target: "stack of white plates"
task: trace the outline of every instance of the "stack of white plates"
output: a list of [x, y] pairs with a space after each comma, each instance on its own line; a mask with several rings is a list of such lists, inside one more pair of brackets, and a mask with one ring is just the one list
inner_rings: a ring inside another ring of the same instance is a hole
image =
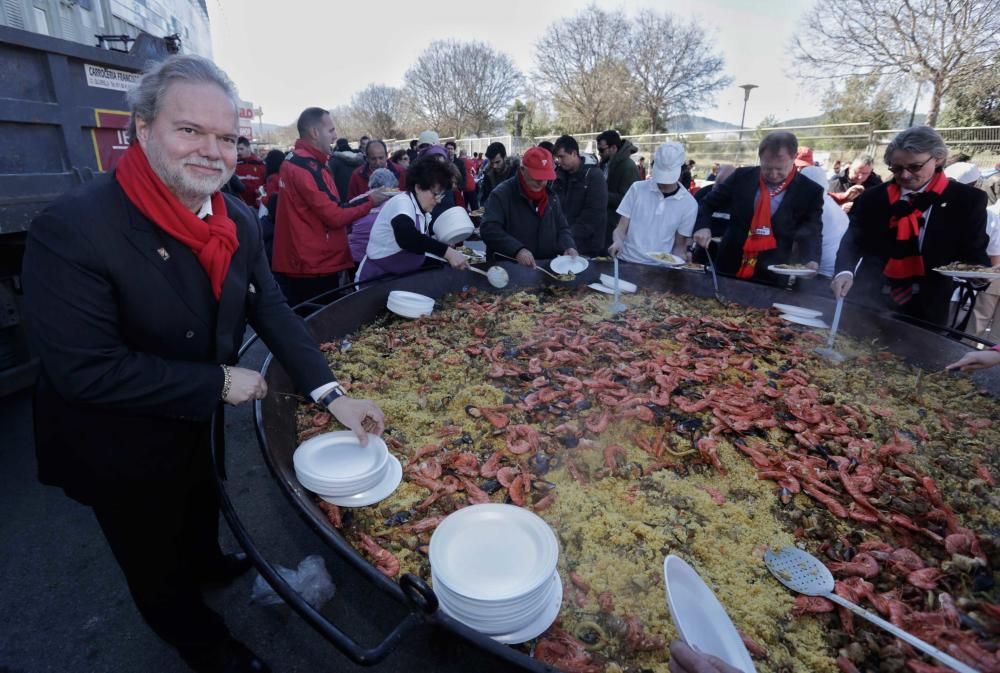
[[297, 479], [306, 488], [321, 496], [326, 501], [340, 506], [353, 507], [367, 506], [388, 497], [398, 486], [402, 477], [402, 467], [398, 459], [390, 454], [384, 440], [369, 433], [367, 447], [362, 447], [352, 431], [342, 431], [322, 434], [309, 439], [298, 447], [293, 455], [293, 464]]
[[553, 531], [541, 518], [527, 510], [512, 505], [482, 504], [464, 508], [448, 516], [433, 533], [429, 548], [433, 587], [443, 610], [458, 621], [503, 643], [510, 644], [521, 643], [541, 635], [557, 618], [562, 603], [562, 584], [556, 568], [559, 554], [558, 542]]
[[443, 212], [433, 223], [433, 237], [448, 245], [453, 245], [464, 241], [473, 233], [475, 228], [465, 208], [457, 205]]
[[434, 305], [434, 299], [420, 294], [404, 291], [391, 291], [387, 301], [387, 308], [394, 313], [409, 318], [418, 318], [432, 313]]

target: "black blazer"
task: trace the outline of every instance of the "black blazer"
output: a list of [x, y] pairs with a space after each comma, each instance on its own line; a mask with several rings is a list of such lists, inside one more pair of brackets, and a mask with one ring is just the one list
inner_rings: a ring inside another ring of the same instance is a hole
[[[789, 185], [776, 212], [771, 213], [772, 227], [778, 248], [759, 254], [754, 279], [783, 282], [784, 278], [767, 271], [767, 266], [774, 264], [820, 262], [822, 246], [822, 228], [823, 188], [798, 173]], [[715, 262], [718, 272], [735, 275], [741, 266], [743, 254], [742, 250], [753, 216], [755, 198], [759, 189], [760, 167], [738, 168], [723, 184], [715, 183], [711, 191], [700, 203], [696, 229], [709, 228], [722, 234]], [[728, 224], [722, 228], [716, 213], [729, 214]]]
[[[927, 276], [920, 282], [920, 291], [905, 307], [903, 312], [942, 325], [947, 322], [953, 286], [953, 280], [935, 272], [933, 268], [955, 262], [988, 265], [986, 223], [986, 194], [982, 190], [950, 180], [938, 203], [931, 208], [927, 220], [921, 252]], [[838, 250], [835, 273], [854, 270], [859, 259], [865, 259], [855, 279], [855, 289], [850, 293], [872, 305], [885, 307], [887, 300], [882, 300], [883, 270], [889, 258], [889, 247], [896, 233], [888, 227], [890, 216], [888, 189], [889, 183], [883, 183], [863, 193], [854, 203], [850, 212], [850, 223]]]
[[159, 229], [137, 210], [111, 175], [99, 177], [53, 203], [35, 219], [30, 227], [23, 269], [28, 325], [42, 368], [35, 395], [36, 447], [41, 482], [63, 487], [69, 495], [85, 503], [129, 487], [140, 490], [191, 478], [193, 452], [206, 450], [209, 418], [219, 403], [224, 378], [219, 363], [234, 364], [248, 320], [305, 393], [334, 379], [302, 320], [289, 309], [269, 270], [256, 217], [240, 199], [225, 196], [227, 211], [236, 224], [239, 243], [223, 285], [221, 301], [215, 299], [206, 274], [191, 250]]

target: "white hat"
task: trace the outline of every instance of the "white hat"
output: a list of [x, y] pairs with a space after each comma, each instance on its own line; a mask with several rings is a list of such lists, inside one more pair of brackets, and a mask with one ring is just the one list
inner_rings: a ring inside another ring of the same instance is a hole
[[828, 186], [828, 180], [826, 176], [826, 172], [821, 168], [816, 166], [807, 166], [799, 170], [800, 174], [810, 179], [823, 188], [825, 193]]
[[685, 151], [681, 144], [674, 142], [668, 142], [657, 147], [654, 156], [654, 161], [652, 169], [652, 178], [656, 184], [669, 184], [677, 182], [680, 176], [682, 166], [685, 160]]
[[981, 173], [979, 169], [976, 165], [966, 162], [957, 162], [945, 167], [944, 172], [947, 177], [963, 184], [972, 185], [976, 183], [981, 177]]
[[439, 134], [431, 130], [426, 130], [421, 132], [418, 139], [418, 146], [426, 144], [431, 145], [435, 145], [440, 144]]

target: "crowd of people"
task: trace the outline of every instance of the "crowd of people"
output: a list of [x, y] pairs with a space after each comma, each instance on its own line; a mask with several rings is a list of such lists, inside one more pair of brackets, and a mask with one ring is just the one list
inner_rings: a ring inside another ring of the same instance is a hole
[[[174, 56], [152, 67], [130, 92], [130, 145], [115, 169], [57, 200], [32, 223], [24, 263], [24, 285], [32, 337], [42, 365], [34, 405], [39, 478], [92, 508], [143, 619], [197, 671], [268, 671], [267, 665], [230, 634], [221, 617], [204, 604], [202, 585], [232, 581], [251, 566], [244, 554], [223, 554], [218, 541], [219, 508], [210, 462], [211, 416], [225, 405], [263, 399], [268, 389], [260, 373], [236, 366], [247, 323], [254, 327], [300, 389], [366, 442], [367, 433], [381, 434], [385, 420], [378, 405], [346, 395], [308, 331], [289, 306], [340, 286], [419, 269], [431, 253], [459, 269], [469, 265], [464, 254], [434, 238], [434, 222], [450, 208], [484, 209], [479, 229], [488, 254], [509, 256], [527, 267], [557, 255], [616, 255], [627, 263], [652, 264], [651, 251], [668, 251], [687, 259], [713, 258], [720, 272], [748, 280], [779, 282], [767, 266], [796, 263], [829, 277], [836, 295], [863, 294], [871, 301], [940, 325], [946, 318], [952, 283], [930, 269], [951, 262], [1000, 264], [999, 206], [967, 166], [947, 167], [948, 149], [934, 129], [917, 126], [899, 134], [884, 152], [890, 180], [881, 183], [867, 156], [828, 179], [791, 132], [774, 132], [760, 141], [757, 166], [712, 166], [712, 184], [692, 194], [692, 164], [680, 143], [662, 143], [648, 164], [632, 160], [637, 148], [611, 129], [597, 137], [598, 158], [587, 156], [569, 134], [512, 158], [500, 142], [470, 157], [428, 129], [406, 149], [390, 153], [382, 139], [362, 137], [356, 152], [338, 135], [328, 110], [311, 106], [300, 113], [294, 148], [258, 158], [237, 132], [238, 96], [229, 78], [210, 61], [196, 56]], [[727, 666], [674, 643], [671, 671], [728, 671]], [[1000, 364], [1000, 350], [967, 354], [951, 367], [968, 370]]]

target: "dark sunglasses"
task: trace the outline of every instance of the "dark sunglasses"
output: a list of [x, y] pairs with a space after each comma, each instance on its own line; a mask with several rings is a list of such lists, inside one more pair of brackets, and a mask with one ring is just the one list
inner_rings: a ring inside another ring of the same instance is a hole
[[890, 172], [895, 175], [901, 174], [902, 172], [906, 171], [912, 174], [916, 174], [929, 162], [935, 158], [932, 155], [930, 158], [919, 164], [910, 164], [905, 166], [895, 165], [888, 165], [887, 167]]

